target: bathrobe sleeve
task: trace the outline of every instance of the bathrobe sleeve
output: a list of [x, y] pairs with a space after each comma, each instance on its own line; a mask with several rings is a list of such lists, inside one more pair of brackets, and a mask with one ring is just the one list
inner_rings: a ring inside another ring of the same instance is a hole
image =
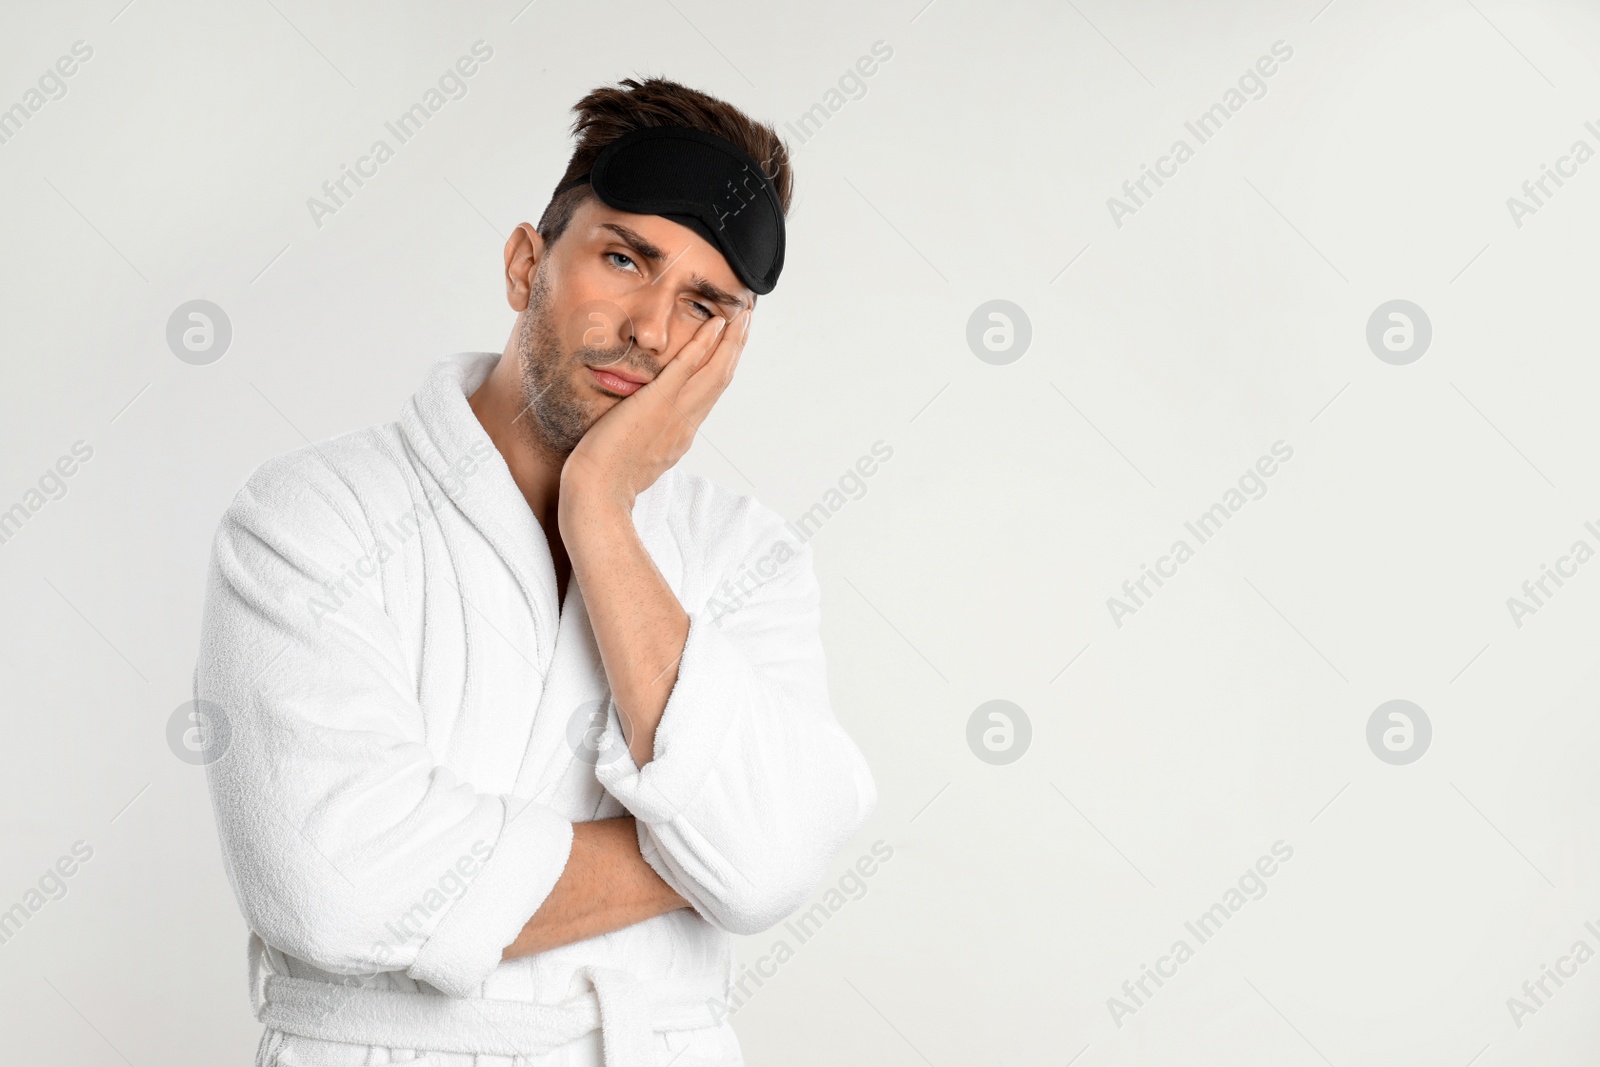
[[[381, 580], [333, 586], [358, 561], [374, 559], [374, 539], [355, 495], [327, 464], [301, 450], [258, 469], [224, 515], [213, 545], [195, 686], [202, 710], [218, 720], [210, 734], [217, 751], [207, 770], [227, 871], [245, 919], [267, 944], [330, 972], [357, 975], [399, 970], [454, 997], [474, 995], [558, 879], [570, 854], [571, 822], [543, 806], [476, 790], [437, 763], [425, 740], [416, 682], [398, 629], [384, 610]], [[398, 508], [408, 500], [403, 484], [394, 496]]]
[[641, 850], [650, 865], [712, 924], [737, 934], [767, 930], [797, 909], [822, 880], [834, 855], [862, 825], [877, 802], [875, 787], [866, 760], [831, 712], [820, 631], [820, 594], [809, 547], [783, 532], [780, 519], [762, 509], [768, 524], [753, 540], [758, 547], [711, 577], [710, 588], [737, 589], [737, 596], [716, 595], [686, 608], [691, 622], [677, 677], [657, 728], [653, 757], [641, 771], [628, 753], [614, 706], [599, 751], [616, 754], [595, 767], [601, 782], [638, 820]]

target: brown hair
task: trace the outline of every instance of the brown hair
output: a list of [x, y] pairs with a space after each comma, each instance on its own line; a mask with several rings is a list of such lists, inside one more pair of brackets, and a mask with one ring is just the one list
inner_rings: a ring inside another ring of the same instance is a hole
[[[790, 206], [793, 180], [788, 148], [772, 126], [754, 120], [732, 105], [668, 79], [647, 78], [641, 82], [625, 77], [616, 87], [604, 86], [591, 91], [574, 105], [573, 133], [578, 142], [557, 187], [589, 173], [599, 152], [615, 139], [635, 129], [655, 127], [686, 127], [717, 135], [738, 146], [760, 165], [771, 181], [785, 216]], [[555, 242], [565, 230], [579, 205], [595, 194], [586, 183], [551, 198], [536, 228], [548, 245]]]

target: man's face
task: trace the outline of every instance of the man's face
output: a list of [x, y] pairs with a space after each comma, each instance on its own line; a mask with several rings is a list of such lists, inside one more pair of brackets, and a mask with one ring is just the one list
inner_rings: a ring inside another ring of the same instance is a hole
[[565, 232], [541, 255], [529, 288], [528, 306], [519, 319], [516, 341], [527, 419], [519, 421], [542, 447], [566, 456], [601, 415], [660, 373], [706, 320], [719, 315], [728, 320], [753, 302], [754, 294], [739, 280], [717, 248], [689, 229], [659, 216], [628, 214], [589, 198], [575, 212]]

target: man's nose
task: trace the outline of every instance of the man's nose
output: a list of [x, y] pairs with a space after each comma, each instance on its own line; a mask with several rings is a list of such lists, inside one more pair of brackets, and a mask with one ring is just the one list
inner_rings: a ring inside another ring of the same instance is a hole
[[674, 302], [671, 290], [662, 285], [645, 284], [621, 302], [631, 323], [633, 344], [660, 362], [664, 362], [668, 356], [671, 314]]

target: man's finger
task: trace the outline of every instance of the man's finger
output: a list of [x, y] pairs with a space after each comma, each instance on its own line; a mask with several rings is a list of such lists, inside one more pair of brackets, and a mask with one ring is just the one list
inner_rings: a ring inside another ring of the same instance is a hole
[[679, 405], [686, 415], [692, 416], [697, 425], [704, 418], [730, 382], [732, 373], [742, 352], [749, 330], [751, 310], [747, 308], [738, 315], [724, 334], [721, 344], [685, 384], [679, 392]]
[[715, 351], [719, 340], [727, 335], [727, 320], [718, 315], [702, 323], [680, 352], [657, 376], [651, 384], [657, 386], [657, 391], [674, 398], [686, 381], [698, 370]]
[[734, 332], [728, 329], [729, 319], [719, 316], [715, 318], [717, 324], [713, 333], [702, 341], [702, 337], [700, 331], [691, 339], [691, 343], [696, 345], [698, 357], [690, 368], [691, 375], [713, 358]]
[[747, 308], [734, 318], [724, 333], [720, 343], [691, 377], [691, 382], [702, 381], [715, 381], [741, 351], [748, 333], [751, 311]]

